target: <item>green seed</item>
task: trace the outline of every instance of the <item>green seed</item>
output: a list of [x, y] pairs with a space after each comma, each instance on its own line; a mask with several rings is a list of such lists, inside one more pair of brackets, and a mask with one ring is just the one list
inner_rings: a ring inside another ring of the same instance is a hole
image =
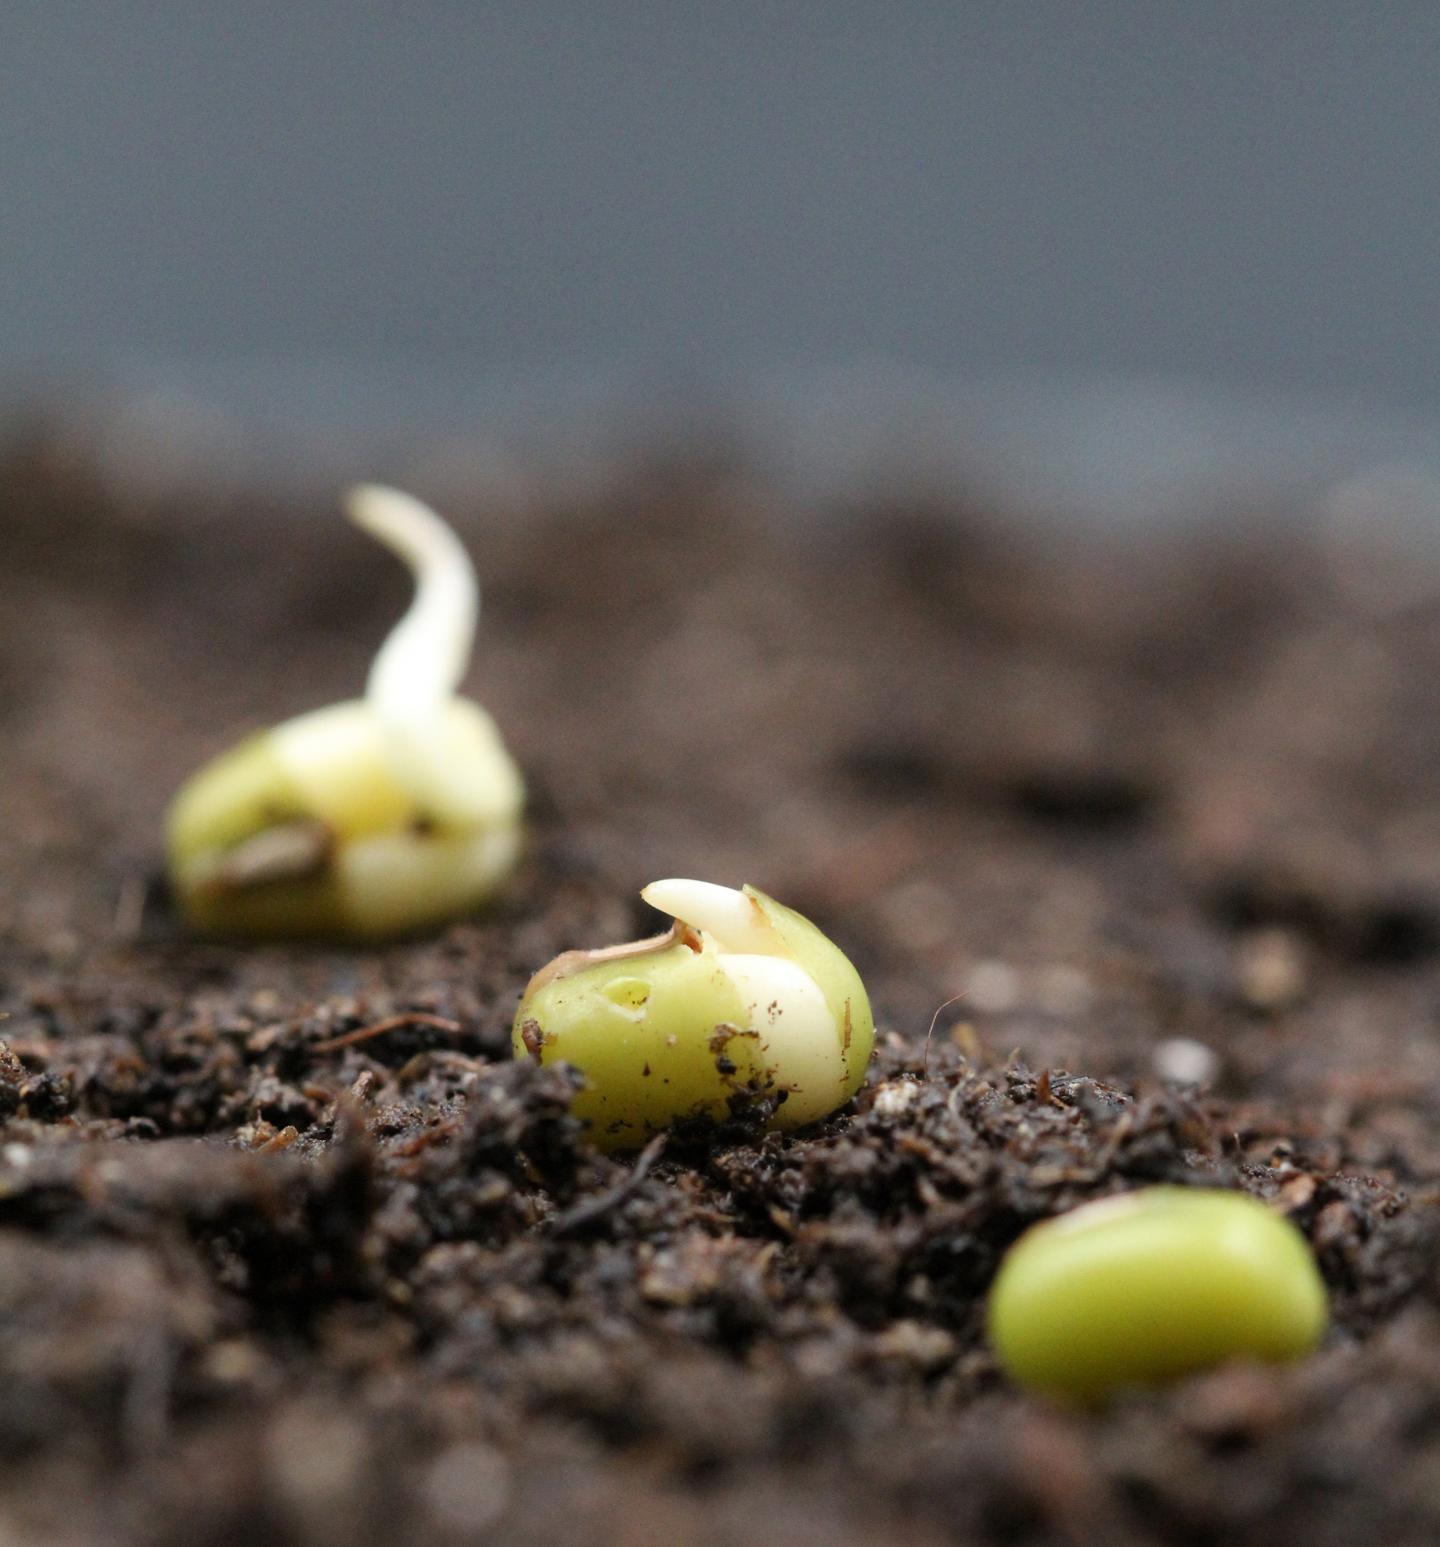
[[1059, 1397], [1088, 1402], [1120, 1387], [1158, 1384], [1236, 1357], [1275, 1362], [1297, 1358], [1316, 1347], [1327, 1322], [1326, 1292], [1308, 1245], [1295, 1226], [1250, 1196], [1222, 1190], [1156, 1187], [1092, 1203], [1027, 1230], [1004, 1259], [990, 1296], [989, 1334], [1002, 1365], [1017, 1383]]
[[669, 935], [607, 950], [567, 952], [535, 976], [522, 999], [514, 1024], [515, 1055], [574, 1064], [587, 1080], [572, 1109], [586, 1121], [596, 1145], [609, 1150], [632, 1148], [678, 1119], [690, 1116], [724, 1117], [737, 1097], [774, 1100], [771, 1127], [790, 1128], [822, 1118], [849, 1099], [862, 1082], [873, 1044], [873, 1019], [863, 984], [845, 955], [809, 921], [748, 886], [741, 891], [693, 881], [665, 881], [647, 887], [642, 895], [678, 920]]

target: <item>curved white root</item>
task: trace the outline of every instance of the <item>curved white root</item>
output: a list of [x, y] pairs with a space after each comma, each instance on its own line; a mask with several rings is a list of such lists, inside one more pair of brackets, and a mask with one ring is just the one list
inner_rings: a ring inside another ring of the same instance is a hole
[[472, 816], [476, 797], [464, 743], [459, 744], [450, 705], [469, 665], [479, 613], [479, 582], [466, 550], [447, 524], [432, 509], [402, 491], [379, 485], [358, 485], [347, 494], [345, 505], [351, 520], [397, 554], [413, 572], [417, 589], [410, 607], [381, 646], [369, 673], [366, 698], [386, 734], [397, 775], [432, 815], [459, 820]]
[[386, 720], [412, 714], [418, 705], [433, 707], [445, 703], [460, 683], [469, 665], [479, 613], [479, 583], [468, 554], [449, 526], [428, 506], [400, 490], [368, 483], [351, 488], [345, 502], [349, 518], [406, 562], [416, 581], [416, 591], [411, 606], [384, 642], [371, 665], [366, 696]]

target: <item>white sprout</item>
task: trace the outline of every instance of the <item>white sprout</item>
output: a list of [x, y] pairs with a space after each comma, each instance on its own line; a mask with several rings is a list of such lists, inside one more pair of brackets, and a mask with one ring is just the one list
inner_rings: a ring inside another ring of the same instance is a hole
[[784, 954], [784, 946], [756, 903], [740, 890], [704, 881], [674, 878], [653, 882], [642, 889], [641, 897], [655, 909], [711, 936], [722, 950], [763, 955]]
[[413, 602], [376, 654], [369, 675], [365, 696], [385, 730], [399, 777], [437, 815], [464, 818], [473, 800], [456, 774], [452, 732], [446, 712], [469, 666], [480, 607], [479, 581], [466, 550], [446, 523], [428, 506], [400, 490], [366, 483], [350, 490], [344, 503], [350, 519], [404, 560], [417, 583]]
[[479, 583], [469, 556], [454, 532], [433, 510], [407, 493], [381, 485], [363, 484], [350, 489], [344, 504], [351, 520], [404, 560], [417, 582], [414, 600], [374, 658], [367, 685], [367, 698], [386, 718], [407, 716], [418, 703], [435, 708], [447, 701], [461, 682], [469, 665], [479, 613]]

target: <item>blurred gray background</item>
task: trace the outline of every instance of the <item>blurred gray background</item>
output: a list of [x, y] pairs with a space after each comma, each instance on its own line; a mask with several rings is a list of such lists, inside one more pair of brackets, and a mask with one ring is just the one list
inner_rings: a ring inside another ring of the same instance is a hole
[[857, 431], [914, 459], [966, 459], [1031, 493], [1148, 506], [1206, 476], [1243, 480], [1312, 468], [1331, 478], [1375, 459], [1427, 465], [1440, 445], [1440, 6], [1199, 0], [1186, 4], [892, 0], [615, 4], [536, 0], [505, 6], [430, 0], [376, 6], [320, 0], [0, 0], [0, 377], [14, 398], [38, 382], [102, 381], [232, 422], [280, 429], [411, 425], [457, 434], [630, 409], [726, 414], [819, 465], [854, 452]]

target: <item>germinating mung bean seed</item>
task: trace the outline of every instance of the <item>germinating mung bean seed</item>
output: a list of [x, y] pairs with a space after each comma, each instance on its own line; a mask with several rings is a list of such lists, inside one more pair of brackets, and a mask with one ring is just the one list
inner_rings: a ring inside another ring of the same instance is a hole
[[655, 939], [596, 951], [567, 952], [536, 974], [522, 999], [514, 1024], [514, 1050], [546, 1062], [565, 1060], [579, 1068], [588, 1083], [573, 1105], [599, 1146], [610, 1149], [632, 1148], [677, 1119], [692, 1115], [724, 1117], [734, 1101], [760, 1100], [772, 1104], [770, 1126], [789, 1129], [825, 1116], [850, 1099], [863, 1080], [875, 1034], [866, 989], [846, 956], [808, 920], [750, 887], [739, 890], [698, 881], [669, 880], [652, 883], [641, 895], [676, 921], [670, 932]]

